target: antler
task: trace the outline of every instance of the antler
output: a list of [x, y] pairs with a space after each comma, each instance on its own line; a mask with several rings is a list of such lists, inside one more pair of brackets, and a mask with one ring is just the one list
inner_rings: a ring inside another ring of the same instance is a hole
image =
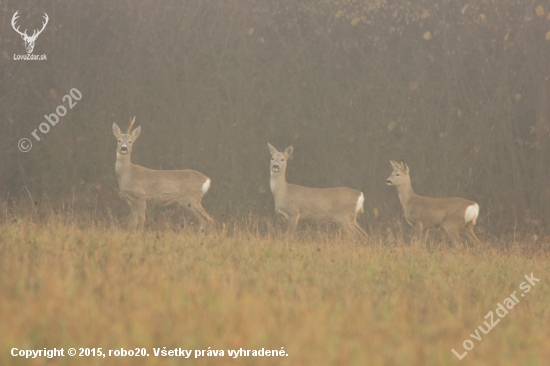
[[409, 172], [409, 168], [405, 162], [404, 160], [401, 160], [402, 169], [406, 172], [408, 173]]
[[135, 115], [131, 121], [130, 125], [128, 129], [127, 134], [131, 134], [130, 133], [135, 121]]
[[19, 27], [18, 25], [16, 29], [16, 20], [19, 16], [18, 15], [18, 11], [15, 11], [17, 12], [13, 15], [11, 23], [14, 30], [22, 36], [26, 36], [29, 37], [26, 34], [26, 28], [25, 31], [23, 34], [20, 30], [19, 32]]
[[40, 33], [44, 30], [49, 20], [49, 18], [47, 14], [45, 12], [44, 19], [45, 17], [45, 22], [43, 22], [43, 26], [41, 30], [40, 31], [34, 30], [33, 35], [29, 38], [37, 38]]
[[49, 20], [49, 16], [45, 13], [44, 17], [45, 21], [43, 24], [42, 28], [40, 31], [36, 30], [34, 30], [33, 35], [29, 37], [26, 33], [27, 29], [26, 28], [24, 32], [19, 31], [19, 26], [16, 27], [16, 19], [19, 18], [18, 11], [15, 11], [17, 12], [13, 15], [11, 23], [14, 30], [22, 36], [26, 38], [27, 39], [36, 39], [40, 33], [44, 30]]

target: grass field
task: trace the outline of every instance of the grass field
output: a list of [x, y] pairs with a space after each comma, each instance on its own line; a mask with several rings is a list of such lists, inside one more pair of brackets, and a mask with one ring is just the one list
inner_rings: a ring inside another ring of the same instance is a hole
[[[132, 234], [116, 227], [80, 226], [56, 221], [38, 224], [26, 220], [0, 224], [0, 365], [410, 365], [547, 365], [550, 358], [550, 243], [527, 244], [502, 241], [484, 243], [482, 247], [453, 250], [443, 245], [424, 248], [381, 236], [372, 238], [364, 245], [321, 235], [291, 241], [238, 231], [228, 233], [221, 228], [206, 236], [168, 230]], [[494, 311], [514, 290], [519, 301], [487, 335], [479, 331], [480, 341], [471, 337], [490, 311]], [[150, 357], [78, 357], [79, 348], [100, 348], [104, 354], [112, 350], [145, 348]], [[64, 348], [65, 357], [28, 359], [11, 356], [12, 348], [25, 349]], [[287, 356], [231, 358], [227, 350], [279, 350], [283, 347]], [[154, 356], [154, 348], [193, 350], [189, 359]], [[539, 281], [523, 298], [519, 286], [531, 272]], [[195, 357], [194, 350], [209, 350], [223, 350], [225, 356]], [[463, 341], [471, 339], [474, 348], [460, 361], [451, 351], [465, 352]], [[69, 347], [77, 349], [77, 357], [66, 356]]]

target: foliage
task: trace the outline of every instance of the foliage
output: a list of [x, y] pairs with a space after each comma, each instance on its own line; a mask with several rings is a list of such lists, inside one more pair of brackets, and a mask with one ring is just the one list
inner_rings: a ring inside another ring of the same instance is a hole
[[[293, 144], [297, 155], [289, 165], [288, 181], [313, 187], [348, 186], [365, 191], [367, 218], [375, 226], [374, 208], [379, 219], [399, 218], [401, 209], [394, 192], [383, 184], [390, 171], [389, 160], [404, 158], [409, 163], [416, 193], [433, 196], [461, 196], [478, 201], [481, 207], [480, 225], [494, 232], [531, 231], [542, 234], [550, 219], [548, 207], [550, 168], [545, 159], [550, 151], [549, 54], [550, 9], [542, 2], [476, 0], [472, 2], [408, 1], [274, 1], [270, 0], [188, 1], [99, 1], [83, 3], [73, 0], [58, 0], [39, 6], [29, 2], [2, 14], [3, 23], [7, 29], [13, 12], [19, 9], [24, 27], [39, 23], [44, 11], [50, 15], [50, 22], [36, 42], [35, 53], [47, 53], [48, 62], [13, 61], [10, 55], [24, 52], [20, 36], [8, 30], [0, 41], [4, 61], [0, 74], [0, 105], [3, 132], [0, 136], [0, 195], [4, 200], [26, 194], [25, 187], [36, 201], [69, 201], [86, 210], [85, 197], [94, 196], [94, 207], [124, 217], [129, 210], [117, 195], [117, 182], [114, 173], [115, 141], [109, 130], [113, 121], [124, 126], [134, 114], [144, 131], [134, 151], [133, 162], [155, 169], [195, 168], [212, 178], [213, 185], [203, 204], [219, 220], [250, 212], [262, 217], [274, 215], [272, 198], [269, 193], [267, 141], [280, 149]], [[84, 96], [79, 105], [25, 155], [16, 148], [17, 142], [37, 128], [44, 115], [53, 112], [70, 88], [79, 88]]]

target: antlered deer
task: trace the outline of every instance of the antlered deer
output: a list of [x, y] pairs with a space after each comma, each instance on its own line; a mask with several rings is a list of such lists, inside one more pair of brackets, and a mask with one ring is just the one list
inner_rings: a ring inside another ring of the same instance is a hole
[[210, 187], [210, 179], [200, 172], [192, 170], [154, 170], [130, 163], [130, 158], [133, 144], [140, 134], [141, 126], [131, 131], [135, 120], [135, 116], [131, 121], [128, 131], [124, 134], [115, 122], [113, 125], [113, 132], [118, 141], [117, 150], [117, 159], [115, 167], [120, 193], [127, 201], [131, 210], [130, 228], [143, 228], [145, 220], [146, 202], [158, 205], [176, 204], [186, 209], [196, 218], [200, 225], [199, 230], [204, 231], [206, 225], [213, 220], [202, 207], [201, 200]]
[[441, 227], [446, 231], [455, 247], [458, 243], [460, 238], [459, 232], [463, 231], [469, 239], [477, 244], [481, 244], [473, 231], [479, 212], [479, 206], [476, 202], [457, 197], [447, 198], [433, 198], [416, 195], [413, 191], [409, 174], [409, 168], [404, 162], [398, 163], [394, 161], [390, 161], [393, 171], [390, 177], [386, 180], [387, 185], [391, 185], [397, 188], [399, 198], [403, 208], [406, 220], [415, 230], [416, 235], [425, 246], [429, 229]]
[[278, 151], [268, 142], [268, 147], [272, 155], [270, 168], [271, 174], [270, 185], [274, 198], [276, 212], [282, 215], [287, 220], [287, 234], [293, 234], [300, 219], [319, 222], [330, 221], [340, 225], [346, 233], [358, 238], [367, 238], [367, 233], [356, 223], [356, 215], [363, 210], [364, 195], [360, 191], [344, 187], [330, 188], [311, 188], [287, 183], [285, 177], [286, 166], [288, 159], [293, 154], [293, 146], [288, 147], [283, 153]]

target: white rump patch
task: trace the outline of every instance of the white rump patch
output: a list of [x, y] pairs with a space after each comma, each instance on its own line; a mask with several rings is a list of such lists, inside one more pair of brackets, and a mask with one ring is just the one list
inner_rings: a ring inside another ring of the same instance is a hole
[[202, 192], [205, 193], [207, 192], [210, 186], [210, 182], [211, 182], [209, 178], [208, 178], [202, 186], [201, 189]]
[[355, 209], [355, 213], [359, 212], [359, 211], [363, 212], [363, 207], [364, 197], [362, 191], [360, 195], [358, 198], [357, 203]]
[[479, 212], [479, 206], [476, 202], [475, 204], [468, 206], [465, 212], [465, 222], [467, 223], [471, 221], [472, 221], [474, 225], [476, 224], [476, 220], [478, 216]]

